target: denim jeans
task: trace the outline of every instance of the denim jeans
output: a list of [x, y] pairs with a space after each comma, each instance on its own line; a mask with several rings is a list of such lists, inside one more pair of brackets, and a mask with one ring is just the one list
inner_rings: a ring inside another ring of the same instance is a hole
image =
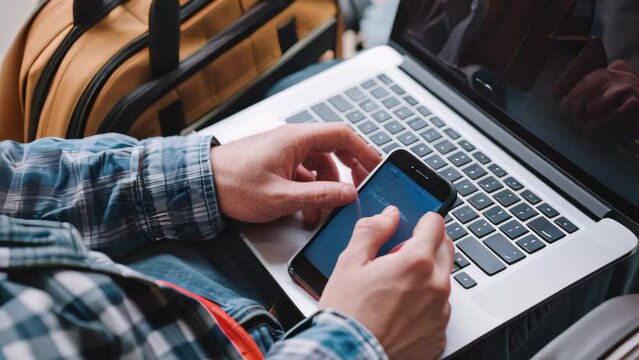
[[[460, 359], [529, 359], [546, 344], [595, 307], [610, 298], [627, 293], [639, 293], [639, 253], [616, 265], [603, 270], [573, 286], [521, 316], [477, 342], [456, 357]], [[159, 243], [124, 260], [124, 263], [145, 274], [174, 283], [188, 290], [213, 299], [225, 299], [235, 302], [236, 307], [261, 305], [267, 307], [272, 305], [259, 289], [259, 281], [252, 280], [256, 274], [248, 274], [245, 270], [247, 262], [257, 261], [244, 255], [238, 256], [220, 242], [166, 242]], [[264, 351], [283, 334], [283, 330], [279, 325], [266, 322], [255, 324], [249, 331]], [[267, 95], [272, 95], [334, 65], [339, 62], [333, 61], [312, 66], [283, 80], [272, 88]]]

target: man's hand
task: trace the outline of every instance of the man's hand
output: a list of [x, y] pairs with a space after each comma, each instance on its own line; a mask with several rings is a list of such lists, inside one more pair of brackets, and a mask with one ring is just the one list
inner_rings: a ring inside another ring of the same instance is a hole
[[430, 212], [421, 218], [414, 230], [412, 237], [396, 252], [376, 258], [377, 253], [383, 244], [394, 235], [401, 217], [396, 207], [389, 207], [381, 214], [360, 220], [355, 227], [351, 241], [340, 257], [320, 300], [320, 307], [337, 309], [354, 317], [375, 335], [391, 358], [403, 359], [418, 358], [439, 358], [445, 347], [445, 330], [450, 316], [449, 293], [454, 251], [452, 241], [445, 235], [444, 222], [441, 216]]
[[639, 78], [625, 62], [619, 60], [614, 62], [606, 69], [599, 69], [585, 76], [562, 100], [559, 107], [560, 111], [570, 116], [573, 124], [579, 132], [590, 138], [601, 137], [615, 137], [619, 135], [626, 136], [634, 136], [639, 134]]
[[319, 220], [322, 209], [330, 209], [352, 203], [357, 197], [356, 188], [350, 184], [340, 183], [338, 170], [330, 154], [334, 153], [338, 159], [352, 170], [353, 181], [357, 186], [382, 159], [379, 155], [345, 125], [333, 124], [306, 124], [304, 125], [285, 125], [276, 129], [231, 143], [213, 148], [211, 152], [211, 160], [217, 188], [218, 200], [222, 212], [229, 217], [246, 222], [266, 222], [302, 210], [306, 223], [314, 223]]

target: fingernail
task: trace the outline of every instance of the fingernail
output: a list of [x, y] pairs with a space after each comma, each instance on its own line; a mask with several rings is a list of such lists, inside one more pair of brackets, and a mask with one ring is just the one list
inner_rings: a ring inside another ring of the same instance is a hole
[[346, 185], [342, 187], [341, 192], [341, 196], [343, 200], [351, 200], [357, 197], [357, 190], [351, 185]]

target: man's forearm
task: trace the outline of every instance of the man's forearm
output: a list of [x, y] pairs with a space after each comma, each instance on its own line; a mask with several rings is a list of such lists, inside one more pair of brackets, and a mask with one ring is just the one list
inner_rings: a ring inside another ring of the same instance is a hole
[[156, 239], [212, 239], [223, 227], [218, 208], [209, 156], [211, 137], [199, 137], [160, 138], [140, 141], [121, 135], [109, 134], [78, 140], [44, 139], [25, 145], [12, 142], [0, 142], [0, 213], [14, 217], [28, 219], [43, 219], [71, 223], [79, 230], [89, 248], [113, 254], [125, 253]]

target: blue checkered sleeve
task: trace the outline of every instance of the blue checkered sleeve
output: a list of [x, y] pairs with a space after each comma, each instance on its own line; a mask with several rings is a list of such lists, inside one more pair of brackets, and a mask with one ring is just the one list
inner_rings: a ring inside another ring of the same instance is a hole
[[123, 135], [109, 134], [78, 140], [42, 139], [26, 145], [8, 141], [0, 143], [0, 213], [16, 218], [68, 222], [78, 229], [87, 247], [112, 255], [123, 254], [157, 239], [181, 239], [192, 240], [213, 239], [221, 230], [223, 225], [217, 204], [213, 176], [209, 156], [212, 138], [201, 136], [157, 138], [140, 141]]

